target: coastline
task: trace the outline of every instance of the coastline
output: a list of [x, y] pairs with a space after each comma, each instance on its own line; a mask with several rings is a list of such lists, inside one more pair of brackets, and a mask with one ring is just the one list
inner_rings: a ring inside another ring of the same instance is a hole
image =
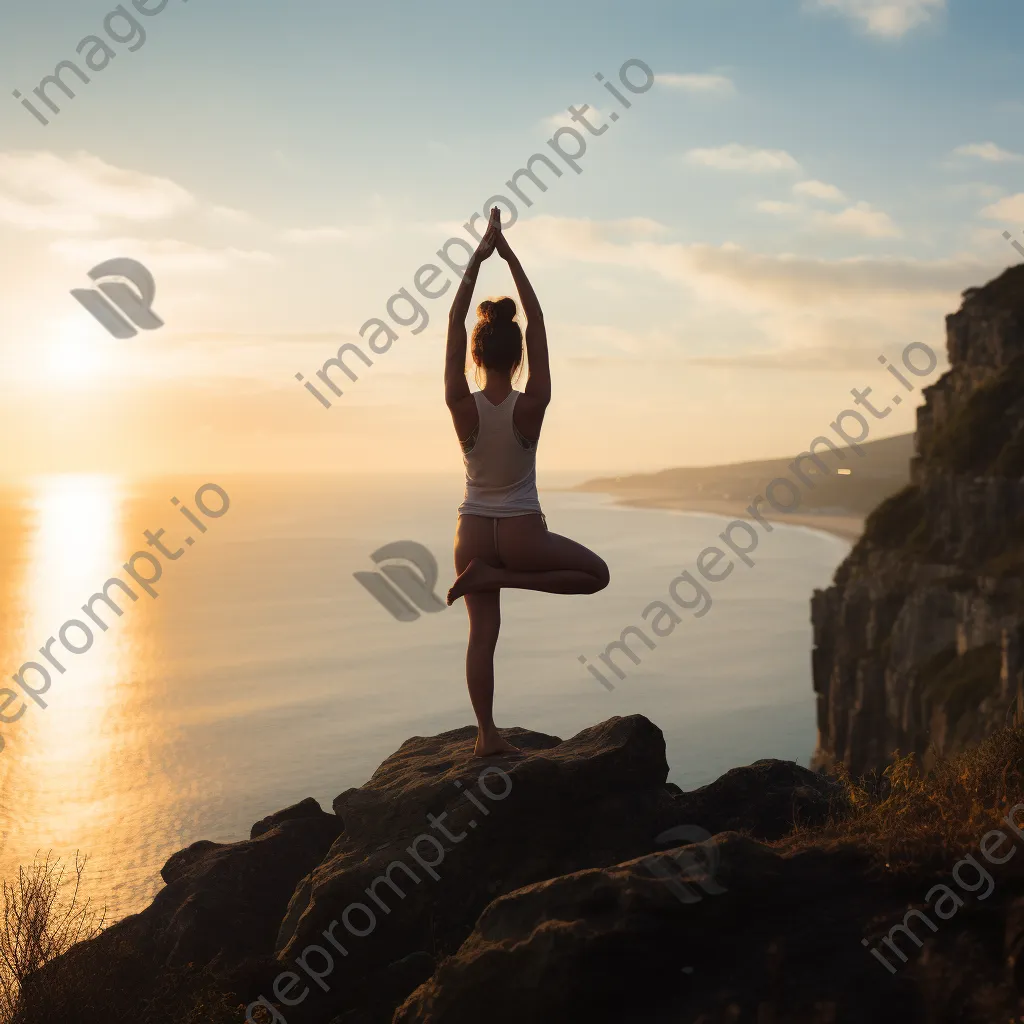
[[[752, 518], [747, 511], [747, 505], [742, 502], [723, 499], [699, 499], [680, 496], [664, 496], [626, 497], [610, 492], [599, 492], [607, 494], [622, 506], [689, 512], [704, 512], [748, 520]], [[865, 518], [851, 513], [841, 513], [809, 512], [788, 514], [762, 508], [765, 520], [791, 526], [803, 526], [832, 534], [854, 544], [863, 533]]]

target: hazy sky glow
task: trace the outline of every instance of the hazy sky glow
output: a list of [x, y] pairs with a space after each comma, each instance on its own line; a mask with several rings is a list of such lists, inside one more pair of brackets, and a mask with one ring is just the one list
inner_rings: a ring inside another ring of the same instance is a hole
[[[301, 387], [371, 317], [385, 317], [388, 302], [452, 235], [537, 151], [559, 161], [546, 143], [580, 103], [606, 132], [590, 137], [577, 175], [565, 163], [535, 200], [508, 232], [544, 304], [552, 348], [554, 393], [541, 454], [542, 470], [616, 471], [747, 459], [799, 450], [851, 402], [850, 387], [879, 386], [877, 354], [895, 358], [909, 340], [943, 348], [943, 320], [960, 295], [1017, 260], [1001, 232], [1024, 229], [1024, 11], [1012, 0], [662, 0], [631, 5], [582, 3], [344, 5], [318, 0], [294, 7], [269, 0], [172, 0], [156, 15], [133, 14], [146, 40], [122, 16], [103, 31], [111, 0], [37, 0], [4, 10], [0, 49], [7, 98], [0, 103], [0, 422], [4, 435], [2, 475], [63, 471], [445, 470], [461, 464], [441, 388], [445, 320], [455, 285], [435, 301], [418, 297], [430, 321], [422, 331], [391, 324], [399, 338], [367, 368], [327, 410]], [[70, 296], [97, 262], [133, 257], [153, 271], [162, 329], [114, 340]], [[657, 81], [625, 110], [593, 76], [618, 84], [619, 66], [634, 57], [652, 67]], [[61, 111], [55, 115], [32, 92], [61, 60], [75, 60], [91, 81], [63, 74], [76, 98], [48, 89]], [[502, 262], [492, 258], [481, 273], [478, 299], [512, 288]], [[877, 427], [877, 437], [913, 428], [909, 402]], [[45, 127], [10, 94], [17, 90], [51, 118]], [[104, 38], [111, 55], [76, 47], [91, 34]]]

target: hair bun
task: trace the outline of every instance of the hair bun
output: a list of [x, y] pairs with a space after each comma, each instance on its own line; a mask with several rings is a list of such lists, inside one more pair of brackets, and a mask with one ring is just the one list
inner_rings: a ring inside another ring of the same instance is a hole
[[518, 311], [514, 300], [509, 297], [504, 297], [498, 300], [483, 300], [478, 307], [477, 312], [480, 319], [488, 322], [513, 321]]

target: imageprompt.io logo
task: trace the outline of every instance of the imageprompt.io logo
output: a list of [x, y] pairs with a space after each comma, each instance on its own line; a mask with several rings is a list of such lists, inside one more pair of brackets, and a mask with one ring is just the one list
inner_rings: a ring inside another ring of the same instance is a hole
[[[155, 281], [146, 267], [137, 261], [126, 258], [117, 258], [98, 264], [87, 275], [97, 283], [97, 289], [72, 289], [71, 294], [114, 338], [125, 339], [133, 337], [138, 333], [137, 329], [154, 330], [165, 324], [152, 310], [155, 293]], [[130, 282], [134, 289], [120, 280], [103, 281], [104, 278], [123, 278]]]
[[[693, 825], [681, 825], [663, 832], [656, 837], [656, 843], [688, 844], [667, 858], [680, 868], [690, 883], [698, 885], [708, 895], [718, 895], [729, 891], [716, 881], [720, 857], [717, 845], [713, 836], [703, 828]], [[664, 857], [646, 856], [639, 861], [651, 874], [666, 880], [669, 888], [682, 903], [701, 902], [701, 896], [677, 878]]]
[[380, 572], [355, 572], [353, 576], [395, 619], [405, 622], [418, 619], [421, 611], [431, 613], [443, 611], [447, 606], [433, 591], [438, 579], [437, 561], [427, 548], [413, 541], [400, 541], [384, 545], [369, 556], [380, 568]]

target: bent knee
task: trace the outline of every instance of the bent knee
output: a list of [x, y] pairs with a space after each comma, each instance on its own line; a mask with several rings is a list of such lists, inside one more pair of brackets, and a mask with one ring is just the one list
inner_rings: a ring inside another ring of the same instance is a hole
[[610, 571], [605, 561], [598, 557], [596, 566], [593, 572], [595, 579], [595, 587], [593, 592], [597, 592], [604, 589], [609, 585], [610, 579]]

